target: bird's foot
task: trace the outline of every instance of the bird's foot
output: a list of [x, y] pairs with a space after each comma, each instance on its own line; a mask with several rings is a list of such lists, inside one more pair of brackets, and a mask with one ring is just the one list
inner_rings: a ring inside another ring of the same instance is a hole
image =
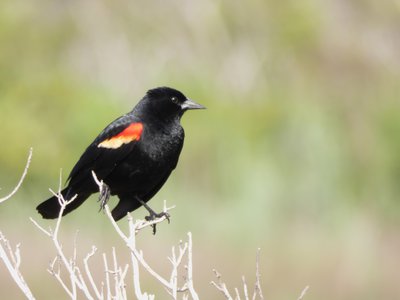
[[[168, 223], [170, 223], [170, 215], [166, 212], [162, 211], [164, 212], [157, 213], [147, 205], [147, 203], [139, 199], [137, 200], [148, 210], [149, 214], [149, 216], [147, 216], [146, 215], [145, 220], [149, 222], [164, 217], [167, 219]], [[156, 233], [156, 224], [152, 224], [153, 231], [153, 235], [157, 234]]]
[[[149, 222], [160, 218], [165, 217], [167, 220], [169, 224], [170, 222], [170, 215], [166, 212], [156, 213], [153, 211], [149, 213], [151, 214], [150, 215], [145, 217], [145, 220]], [[157, 234], [156, 233], [156, 224], [152, 224], [153, 231], [153, 235]]]
[[108, 185], [104, 183], [103, 183], [100, 190], [99, 195], [98, 202], [100, 202], [100, 211], [104, 210], [105, 207], [109, 200], [111, 195], [111, 191]]
[[168, 223], [170, 223], [170, 217], [169, 213], [166, 212], [156, 213], [153, 211], [153, 212], [149, 214], [151, 215], [145, 217], [146, 222], [147, 221], [151, 221], [164, 217], [167, 219]]

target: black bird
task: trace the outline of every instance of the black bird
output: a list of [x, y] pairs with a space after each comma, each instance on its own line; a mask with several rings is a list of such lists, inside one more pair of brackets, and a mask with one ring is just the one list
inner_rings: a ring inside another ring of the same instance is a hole
[[[67, 185], [61, 192], [66, 201], [77, 195], [75, 199], [64, 208], [63, 215], [67, 214], [81, 205], [90, 195], [100, 190], [92, 177], [93, 170], [99, 179], [104, 181], [108, 194], [102, 202], [107, 201], [110, 195], [117, 195], [120, 201], [112, 211], [112, 216], [116, 221], [143, 205], [149, 210], [151, 219], [158, 215], [146, 203], [158, 192], [176, 166], [181, 152], [184, 140], [184, 131], [180, 123], [181, 118], [185, 111], [193, 109], [201, 109], [206, 108], [186, 97], [180, 91], [167, 87], [159, 87], [148, 91], [132, 111], [120, 117], [107, 126], [88, 147], [73, 168], [67, 181]], [[58, 217], [60, 212], [60, 206], [58, 198], [53, 196], [36, 207], [38, 211], [45, 219], [53, 219]]]

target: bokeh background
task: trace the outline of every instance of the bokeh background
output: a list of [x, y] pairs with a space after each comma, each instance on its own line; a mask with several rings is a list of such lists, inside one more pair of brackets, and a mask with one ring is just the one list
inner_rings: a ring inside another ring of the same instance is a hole
[[[48, 188], [58, 189], [60, 168], [64, 182], [71, 168], [90, 141], [112, 120], [131, 109], [150, 87], [173, 86], [209, 109], [187, 113], [182, 121], [186, 131], [185, 146], [177, 169], [164, 188], [150, 203], [160, 211], [164, 199], [177, 206], [172, 212], [171, 225], [161, 224], [155, 237], [149, 229], [140, 235], [139, 241], [149, 260], [165, 273], [170, 269], [167, 259], [171, 247], [191, 231], [194, 239], [194, 285], [203, 299], [223, 299], [209, 283], [213, 278], [212, 268], [217, 268], [230, 288], [241, 286], [241, 276], [245, 274], [251, 286], [254, 280], [256, 248], [261, 247], [261, 269], [264, 294], [268, 299], [296, 299], [307, 284], [311, 287], [305, 299], [400, 299], [400, 2], [364, 0], [245, 1], [120, 1], [2, 0], [0, 4], [0, 175], [1, 197], [11, 191], [20, 177], [30, 146], [34, 149], [33, 160], [25, 183], [14, 198], [0, 206], [0, 228], [14, 244], [21, 242], [22, 270], [35, 295], [41, 299], [59, 299], [63, 291], [45, 269], [54, 254], [51, 242], [28, 220], [31, 216], [45, 226], [53, 226], [55, 222], [41, 220], [34, 207], [50, 195]], [[103, 252], [110, 253], [113, 245], [119, 249], [122, 260], [126, 251], [92, 196], [83, 207], [64, 219], [62, 237], [66, 252], [70, 251], [77, 229], [79, 253], [86, 254], [94, 243]], [[0, 270], [0, 294], [3, 299], [24, 299], [1, 263]], [[163, 299], [166, 292], [150, 278], [143, 276], [143, 285]], [[133, 215], [141, 219], [146, 212], [138, 209]]]

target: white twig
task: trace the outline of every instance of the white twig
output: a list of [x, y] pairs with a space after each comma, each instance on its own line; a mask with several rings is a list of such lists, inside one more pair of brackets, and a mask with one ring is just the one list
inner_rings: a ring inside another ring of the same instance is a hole
[[256, 281], [252, 300], [255, 300], [257, 296], [257, 294], [260, 298], [260, 300], [262, 300], [264, 299], [262, 291], [261, 282], [261, 276], [259, 268], [260, 252], [261, 249], [259, 248], [257, 249], [256, 260]]
[[309, 288], [309, 286], [306, 286], [302, 291], [300, 295], [297, 300], [302, 300], [307, 292]]
[[[19, 269], [21, 261], [19, 246], [19, 243], [16, 247], [14, 251], [9, 242], [0, 231], [0, 258], [1, 258], [13, 279], [24, 294], [28, 299], [35, 299], [33, 295], [25, 281]], [[19, 181], [13, 190], [6, 196], [0, 199], [0, 203], [1, 203], [9, 199], [16, 194], [23, 182], [27, 174], [31, 161], [33, 150], [33, 148], [30, 148], [29, 153], [25, 167], [23, 172]]]
[[[260, 300], [264, 299], [261, 287], [261, 276], [259, 268], [259, 259], [260, 249], [257, 249], [256, 262], [256, 280], [253, 293], [252, 300], [256, 300], [258, 295]], [[214, 273], [217, 278], [217, 282], [213, 281], [210, 283], [223, 294], [225, 298], [229, 300], [233, 300], [226, 285], [221, 278], [221, 274], [214, 269]], [[244, 299], [249, 300], [249, 296], [247, 284], [244, 276], [242, 276], [242, 280]], [[235, 300], [241, 300], [240, 294], [238, 288], [234, 288], [235, 294]], [[300, 300], [302, 299], [297, 299]]]
[[[171, 296], [175, 299], [177, 298], [178, 286], [178, 268], [182, 262], [182, 260], [188, 248], [188, 243], [185, 243], [182, 247], [182, 241], [180, 241], [179, 248], [179, 253], [178, 257], [176, 256], [175, 247], [172, 247], [172, 257], [168, 258], [172, 265], [172, 269], [170, 277], [170, 284], [172, 287]], [[184, 287], [178, 291], [182, 292], [188, 290], [186, 289], [188, 288]]]
[[[127, 264], [124, 271], [125, 272], [125, 276], [123, 273], [121, 267], [119, 267], [115, 247], [113, 247], [112, 250], [113, 257], [114, 271], [114, 280], [115, 298], [117, 299], [127, 299], [126, 297], [126, 293], [124, 279], [128, 268]], [[124, 297], [125, 294], [125, 298]]]
[[139, 264], [136, 258], [132, 252], [131, 253], [131, 261], [132, 265], [133, 279], [134, 291], [137, 299], [142, 299], [140, 298], [144, 296], [143, 295], [141, 290], [140, 279]]
[[32, 223], [40, 230], [46, 235], [49, 237], [53, 236], [51, 235], [53, 234], [49, 231], [48, 231], [45, 229], [36, 221], [31, 217], [29, 218]]
[[240, 295], [239, 290], [236, 286], [234, 290], [235, 290], [235, 300], [240, 300]]
[[25, 281], [19, 269], [21, 260], [20, 257], [19, 245], [17, 245], [15, 250], [13, 251], [11, 246], [9, 242], [0, 231], [0, 258], [4, 263], [13, 279], [24, 294], [28, 300], [35, 299], [33, 295]]
[[106, 254], [104, 252], [103, 254], [103, 261], [105, 269], [106, 285], [106, 291], [107, 299], [112, 299], [111, 294], [111, 288], [109, 274], [110, 273], [109, 270]]
[[2, 198], [0, 198], [0, 203], [1, 203], [11, 198], [18, 190], [22, 184], [26, 175], [31, 162], [32, 155], [33, 151], [33, 148], [30, 148], [28, 158], [22, 175], [18, 183], [12, 191], [11, 193], [6, 196]]
[[135, 243], [135, 237], [139, 230], [165, 220], [164, 216], [158, 219], [152, 221], [138, 220], [134, 223], [132, 217], [128, 218], [130, 233], [129, 237], [124, 234], [117, 223], [116, 223], [111, 214], [111, 212], [107, 204], [105, 206], [105, 211], [114, 228], [123, 240], [131, 251], [134, 256], [141, 265], [155, 278], [163, 285], [170, 289], [171, 289], [170, 283], [150, 267], [144, 259], [141, 253], [137, 249]]
[[120, 278], [120, 284], [122, 289], [123, 295], [122, 294], [122, 299], [128, 299], [127, 294], [126, 286], [125, 281], [126, 276], [128, 272], [129, 266], [130, 265], [126, 264], [124, 270], [119, 273], [121, 273]]
[[90, 271], [89, 264], [89, 259], [94, 256], [95, 252], [96, 254], [97, 248], [94, 246], [92, 246], [92, 251], [86, 255], [86, 256], [84, 259], [84, 265], [86, 276], [88, 277], [89, 281], [90, 284], [95, 293], [97, 298], [99, 299], [103, 299], [103, 295], [98, 289], [95, 283], [92, 275]]
[[225, 297], [225, 299], [232, 300], [234, 300], [233, 299], [228, 290], [226, 284], [222, 281], [221, 277], [223, 276], [215, 269], [213, 269], [213, 271], [217, 279], [217, 282], [213, 281], [211, 281], [211, 284], [221, 292]]
[[[67, 205], [71, 203], [75, 199], [77, 195], [69, 200], [65, 200], [62, 195], [60, 191], [56, 194], [60, 204], [60, 210], [59, 214], [54, 231], [51, 230], [47, 231], [35, 221], [31, 218], [32, 222], [43, 232], [51, 238], [54, 246], [57, 252], [57, 260], [61, 261], [66, 269], [71, 281], [71, 286], [69, 289], [62, 279], [59, 271], [57, 272], [54, 271], [54, 262], [52, 267], [50, 265], [50, 273], [54, 275], [68, 293], [73, 300], [77, 298], [76, 288], [79, 288], [84, 294], [87, 299], [94, 299], [89, 290], [82, 276], [78, 267], [76, 267], [75, 254], [73, 255], [73, 258], [69, 260], [66, 256], [59, 241], [58, 236], [59, 230], [61, 225], [61, 221], [63, 213]], [[76, 249], [76, 245], [74, 245], [74, 253], [75, 253]]]
[[187, 276], [188, 276], [186, 284], [190, 292], [190, 294], [194, 300], [198, 300], [199, 298], [194, 288], [193, 279], [193, 271], [192, 252], [192, 236], [190, 232], [188, 234], [188, 257]]
[[[165, 200], [163, 210], [165, 214], [159, 218], [150, 221], [144, 220], [136, 220], [135, 222], [129, 213], [128, 216], [129, 234], [125, 234], [113, 218], [110, 210], [107, 204], [104, 205], [104, 209], [106, 214], [115, 230], [125, 243], [131, 252], [131, 260], [133, 276], [133, 282], [135, 294], [138, 299], [153, 299], [155, 295], [148, 295], [147, 293], [143, 293], [140, 286], [140, 280], [139, 265], [143, 267], [149, 274], [162, 284], [162, 285], [173, 298], [173, 299], [177, 299], [177, 293], [182, 292], [189, 291], [190, 296], [195, 300], [199, 299], [193, 285], [193, 273], [192, 250], [192, 238], [191, 233], [188, 233], [188, 242], [183, 247], [179, 245], [179, 255], [177, 258], [174, 247], [172, 250], [172, 257], [169, 259], [172, 264], [172, 270], [169, 281], [159, 274], [152, 268], [150, 266], [144, 258], [143, 254], [136, 246], [136, 235], [143, 229], [162, 222], [166, 220], [168, 211], [175, 207], [167, 207]], [[187, 258], [188, 264], [186, 268], [187, 272], [186, 280], [184, 284], [180, 289], [178, 286], [178, 279], [177, 281], [178, 267], [182, 262], [184, 254], [187, 254]], [[93, 178], [98, 186], [101, 194], [104, 185], [103, 181], [98, 179], [95, 173], [92, 171]]]
[[50, 265], [48, 271], [51, 275], [55, 277], [65, 291], [69, 296], [72, 300], [74, 297], [74, 295], [72, 291], [67, 286], [61, 277], [60, 272], [60, 267], [58, 264], [58, 268], [56, 272], [54, 267], [56, 263], [59, 264], [59, 257], [56, 256], [55, 258]]
[[246, 283], [245, 276], [242, 276], [243, 289], [244, 293], [245, 300], [249, 300], [248, 293], [247, 285]]

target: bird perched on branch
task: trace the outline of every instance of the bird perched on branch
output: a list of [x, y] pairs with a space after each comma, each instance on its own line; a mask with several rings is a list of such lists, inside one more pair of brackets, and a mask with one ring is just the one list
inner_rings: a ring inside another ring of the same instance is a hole
[[[150, 212], [149, 220], [158, 217], [166, 213], [157, 214], [146, 204], [162, 187], [177, 164], [184, 140], [184, 131], [180, 123], [181, 116], [188, 110], [206, 108], [186, 97], [180, 91], [166, 87], [159, 87], [148, 91], [132, 111], [120, 117], [107, 126], [87, 148], [73, 168], [68, 178], [67, 185], [61, 192], [64, 199], [68, 200], [77, 195], [75, 199], [64, 208], [63, 215], [67, 214], [80, 206], [90, 195], [99, 191], [98, 187], [92, 176], [92, 170], [99, 179], [103, 181], [106, 188], [106, 192], [101, 199], [103, 208], [110, 195], [117, 195], [120, 201], [112, 211], [113, 219], [118, 220], [143, 205]], [[61, 209], [60, 203], [57, 197], [53, 196], [36, 207], [38, 211], [45, 219], [53, 219], [58, 217]]]

